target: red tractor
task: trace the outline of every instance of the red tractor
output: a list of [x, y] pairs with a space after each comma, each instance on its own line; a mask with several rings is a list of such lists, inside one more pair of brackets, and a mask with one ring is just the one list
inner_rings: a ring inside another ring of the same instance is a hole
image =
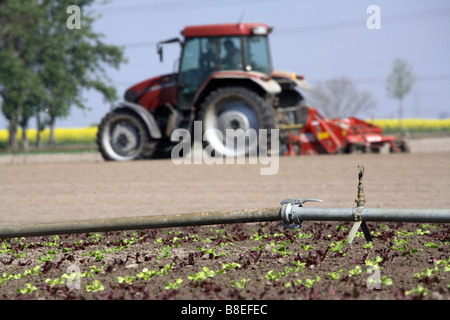
[[[240, 151], [228, 148], [224, 138], [226, 129], [254, 129], [257, 133], [261, 129], [275, 129], [283, 125], [296, 124], [299, 120], [299, 111], [303, 101], [303, 97], [299, 89], [307, 89], [308, 85], [303, 78], [295, 73], [278, 71], [272, 69], [268, 38], [272, 28], [262, 23], [227, 24], [188, 26], [181, 33], [185, 39], [174, 38], [158, 43], [157, 51], [162, 61], [163, 55], [163, 45], [177, 42], [181, 44], [182, 50], [178, 72], [150, 78], [131, 87], [125, 92], [124, 101], [112, 109], [100, 122], [97, 138], [97, 144], [104, 159], [120, 161], [147, 158], [168, 157], [176, 141], [171, 141], [171, 136], [175, 129], [183, 128], [192, 132], [194, 121], [201, 121], [203, 132], [209, 129], [220, 134], [205, 135], [204, 144], [210, 146], [217, 153], [227, 156], [242, 152], [246, 155], [258, 145], [250, 144]], [[282, 131], [280, 135], [280, 143], [287, 143], [287, 133]]]

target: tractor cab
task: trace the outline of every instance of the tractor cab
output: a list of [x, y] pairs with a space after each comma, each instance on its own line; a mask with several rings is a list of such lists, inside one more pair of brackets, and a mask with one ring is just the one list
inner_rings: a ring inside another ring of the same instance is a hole
[[[249, 24], [234, 24], [193, 26], [187, 27], [181, 32], [184, 37], [183, 49], [180, 61], [178, 77], [178, 105], [181, 110], [189, 109], [195, 99], [196, 94], [203, 84], [207, 83], [211, 76], [216, 73], [216, 78], [221, 72], [232, 71], [247, 72], [252, 71], [261, 72], [270, 77], [272, 70], [271, 60], [267, 36], [273, 30], [265, 24]], [[159, 44], [175, 42], [175, 38]], [[160, 44], [157, 49], [161, 57], [162, 51]]]

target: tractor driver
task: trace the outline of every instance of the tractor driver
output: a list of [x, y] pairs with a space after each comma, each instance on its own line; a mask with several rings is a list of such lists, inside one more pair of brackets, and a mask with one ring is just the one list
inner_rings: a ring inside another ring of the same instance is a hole
[[233, 42], [229, 39], [228, 39], [224, 41], [224, 46], [226, 53], [225, 57], [222, 60], [222, 69], [227, 70], [233, 70], [240, 69], [241, 63], [240, 51], [234, 46]]

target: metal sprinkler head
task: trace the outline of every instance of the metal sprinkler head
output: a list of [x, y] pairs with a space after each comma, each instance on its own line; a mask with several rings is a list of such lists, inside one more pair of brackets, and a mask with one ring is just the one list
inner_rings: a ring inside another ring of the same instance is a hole
[[358, 167], [358, 190], [357, 197], [355, 200], [357, 207], [363, 207], [366, 201], [364, 191], [363, 180], [364, 170], [364, 166], [361, 164], [359, 164]]

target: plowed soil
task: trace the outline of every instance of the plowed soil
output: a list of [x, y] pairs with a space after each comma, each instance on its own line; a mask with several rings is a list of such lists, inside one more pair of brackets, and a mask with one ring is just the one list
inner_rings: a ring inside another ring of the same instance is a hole
[[[352, 245], [343, 243], [352, 225], [339, 222], [304, 222], [300, 230], [288, 230], [277, 222], [178, 228], [21, 238], [0, 240], [0, 299], [264, 299], [450, 299], [449, 226], [445, 224], [369, 223], [374, 239], [373, 246], [368, 246], [363, 236], [359, 234]], [[306, 205], [326, 207], [353, 207], [357, 189], [357, 165], [365, 165], [364, 182], [367, 202], [365, 207], [382, 208], [450, 208], [450, 144], [448, 138], [411, 141], [412, 152], [407, 154], [365, 154], [295, 157], [281, 157], [277, 174], [269, 176], [260, 175], [260, 165], [249, 164], [217, 165], [175, 165], [169, 160], [155, 160], [120, 163], [104, 162], [97, 153], [53, 155], [32, 155], [0, 156], [0, 226], [86, 219], [156, 215], [238, 209], [276, 207], [284, 198], [318, 198], [325, 202]], [[64, 277], [76, 270], [76, 282], [68, 283]]]

